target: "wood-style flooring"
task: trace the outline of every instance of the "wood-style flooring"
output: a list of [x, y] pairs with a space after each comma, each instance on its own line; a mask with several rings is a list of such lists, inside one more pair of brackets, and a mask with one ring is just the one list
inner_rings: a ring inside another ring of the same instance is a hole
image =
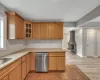
[[79, 69], [78, 68], [78, 67], [74, 65], [67, 65], [66, 68], [65, 72], [56, 72], [42, 73], [31, 73], [27, 76], [26, 80], [91, 80]]
[[86, 58], [88, 57], [83, 58], [79, 57], [80, 56], [69, 54], [71, 53], [66, 52], [66, 64], [75, 65], [86, 75], [91, 79], [89, 80], [100, 80], [100, 57], [96, 58], [98, 57], [92, 57]]

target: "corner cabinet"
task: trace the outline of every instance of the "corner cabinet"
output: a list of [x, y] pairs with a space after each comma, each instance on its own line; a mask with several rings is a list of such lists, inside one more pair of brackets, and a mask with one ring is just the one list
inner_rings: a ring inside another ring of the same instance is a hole
[[24, 33], [25, 39], [32, 39], [32, 23], [28, 21], [24, 21], [24, 29], [25, 35]]
[[6, 12], [7, 16], [7, 38], [10, 39], [24, 39], [24, 19], [15, 12]]

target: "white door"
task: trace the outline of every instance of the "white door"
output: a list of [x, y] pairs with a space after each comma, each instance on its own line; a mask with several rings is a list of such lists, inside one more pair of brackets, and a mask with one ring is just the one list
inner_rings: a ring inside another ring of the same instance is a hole
[[95, 47], [96, 37], [96, 33], [95, 29], [87, 29], [87, 38], [86, 51], [86, 55], [89, 56], [94, 56], [95, 52]]

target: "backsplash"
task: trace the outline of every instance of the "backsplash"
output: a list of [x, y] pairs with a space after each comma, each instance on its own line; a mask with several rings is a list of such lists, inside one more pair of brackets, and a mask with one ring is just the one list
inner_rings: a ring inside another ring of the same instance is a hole
[[27, 40], [26, 43], [26, 47], [29, 48], [62, 48], [62, 40]]
[[6, 55], [17, 51], [25, 48], [25, 41], [21, 40], [7, 40], [6, 45], [6, 49], [5, 50], [1, 50], [0, 53], [0, 57]]

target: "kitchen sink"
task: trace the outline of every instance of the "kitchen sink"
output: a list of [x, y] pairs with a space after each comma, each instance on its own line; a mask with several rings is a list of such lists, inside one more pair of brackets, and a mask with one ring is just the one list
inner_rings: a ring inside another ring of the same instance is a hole
[[0, 58], [0, 65], [5, 63], [12, 59], [13, 58]]

